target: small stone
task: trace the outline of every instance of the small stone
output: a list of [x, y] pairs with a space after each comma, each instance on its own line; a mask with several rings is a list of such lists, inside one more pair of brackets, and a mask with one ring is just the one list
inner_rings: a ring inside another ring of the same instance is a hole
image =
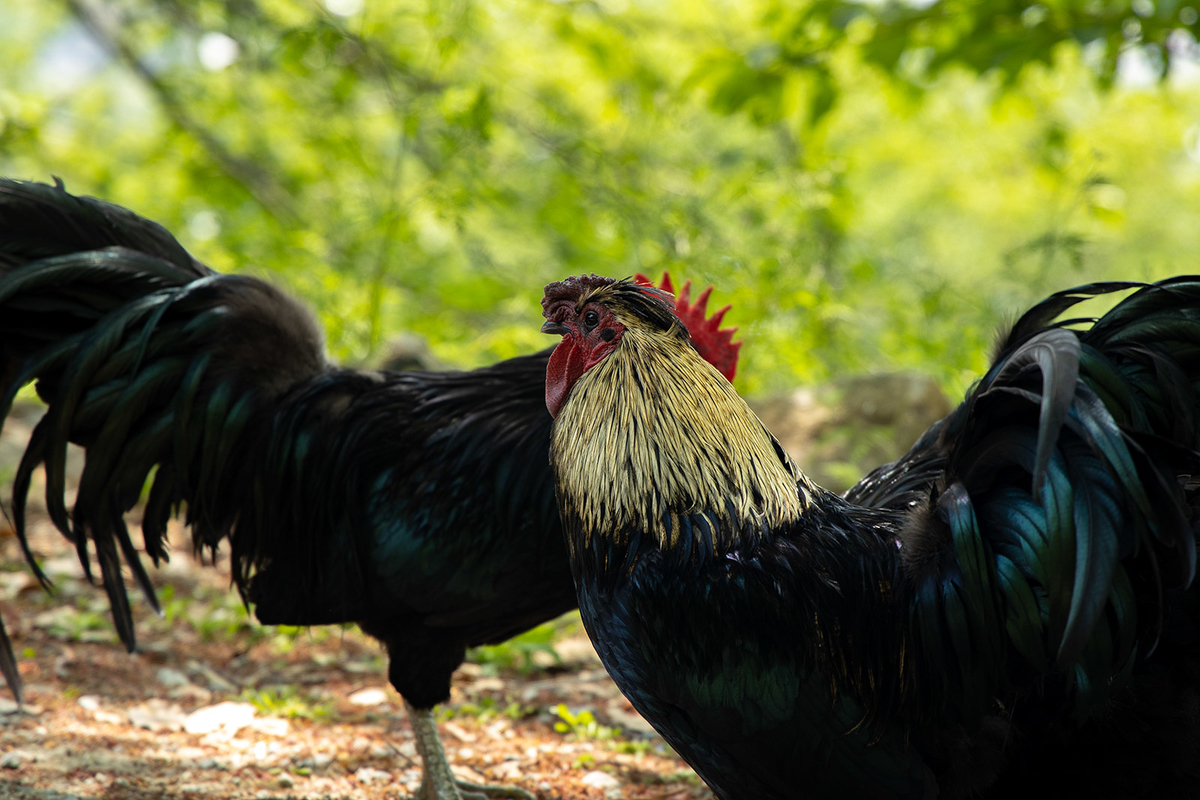
[[0, 768], [9, 769], [18, 769], [22, 763], [22, 754], [18, 752], [14, 751], [6, 754], [0, 759]]
[[518, 761], [510, 761], [506, 760], [492, 767], [489, 771], [492, 776], [497, 779], [503, 781], [513, 781], [521, 777], [522, 773], [522, 769]]
[[332, 763], [334, 759], [333, 755], [325, 753], [318, 753], [313, 755], [312, 760], [313, 767], [317, 769], [321, 769]]
[[280, 737], [287, 736], [289, 729], [289, 722], [285, 719], [271, 717], [251, 720], [248, 726], [253, 730], [267, 735]]
[[355, 773], [355, 777], [359, 782], [368, 784], [375, 783], [390, 782], [392, 775], [388, 772], [368, 767], [361, 767]]
[[137, 727], [143, 728], [153, 731], [177, 731], [183, 729], [186, 716], [179, 705], [157, 698], [153, 698], [128, 710], [128, 716], [130, 723]]
[[0, 698], [0, 715], [8, 715], [15, 714], [20, 710], [20, 706], [15, 702], [6, 698]]
[[280, 787], [285, 789], [294, 787], [294, 779], [286, 773], [279, 776], [277, 782]]
[[100, 707], [100, 698], [95, 695], [82, 695], [77, 700], [77, 704], [82, 708], [88, 711], [97, 711]]
[[256, 715], [256, 708], [248, 703], [224, 702], [198, 709], [187, 716], [183, 721], [183, 728], [186, 732], [194, 734], [204, 734], [222, 730], [231, 735], [250, 723]]
[[163, 685], [170, 688], [188, 685], [190, 682], [189, 678], [183, 673], [177, 670], [166, 667], [158, 669], [156, 676], [158, 682]]
[[583, 784], [592, 788], [605, 789], [603, 790], [619, 787], [620, 783], [616, 778], [609, 774], [598, 770], [594, 770], [585, 774], [581, 780]]
[[372, 757], [381, 759], [391, 757], [394, 749], [386, 745], [376, 744], [370, 748], [369, 752]]
[[373, 706], [382, 704], [387, 702], [387, 692], [382, 688], [375, 687], [359, 690], [348, 696], [349, 701], [353, 704], [361, 706]]
[[475, 679], [481, 677], [483, 671], [481, 666], [470, 662], [465, 662], [458, 667], [453, 677], [468, 679]]
[[208, 770], [219, 769], [220, 765], [215, 758], [208, 757], [201, 759], [197, 762], [196, 766], [200, 769]]

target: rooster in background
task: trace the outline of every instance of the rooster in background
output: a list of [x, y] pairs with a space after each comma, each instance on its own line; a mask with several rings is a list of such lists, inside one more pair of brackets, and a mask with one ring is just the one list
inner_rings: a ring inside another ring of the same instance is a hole
[[[729, 384], [700, 357], [663, 291], [590, 275], [546, 286], [543, 331], [563, 336], [548, 364], [547, 405], [555, 418], [550, 452], [582, 619], [606, 667], [624, 694], [723, 800], [739, 798], [1195, 797], [1200, 790], [1200, 678], [1195, 577], [1200, 359], [1200, 277], [1182, 277], [1152, 285], [1104, 282], [1056, 294], [1023, 315], [1003, 341], [991, 368], [957, 409], [927, 432], [905, 456], [869, 475], [842, 498], [813, 485], [794, 465]], [[1137, 288], [1100, 319], [1055, 320], [1085, 298]]]
[[[157, 608], [154, 589], [123, 520], [153, 476], [142, 524], [144, 549], [154, 563], [166, 558], [166, 523], [183, 506], [197, 552], [230, 542], [235, 581], [262, 624], [305, 625], [354, 622], [388, 648], [390, 682], [403, 697], [424, 767], [421, 797], [454, 800], [461, 796], [437, 735], [431, 708], [449, 697], [450, 678], [468, 647], [500, 642], [576, 606], [547, 456], [552, 422], [543, 399], [549, 351], [466, 372], [392, 374], [339, 369], [325, 362], [322, 334], [305, 308], [267, 283], [245, 276], [216, 274], [195, 260], [166, 230], [118, 206], [69, 194], [59, 186], [0, 180], [0, 419], [7, 415], [18, 388], [32, 380], [49, 409], [37, 425], [14, 479], [13, 521], [26, 558], [45, 583], [25, 540], [25, 504], [34, 468], [45, 464], [47, 509], [56, 527], [73, 542], [89, 579], [96, 558], [119, 634], [131, 651], [136, 639], [121, 569], [123, 559], [150, 604]], [[706, 291], [694, 306], [684, 296], [676, 310], [693, 325], [696, 340], [731, 379], [738, 353], [718, 315], [705, 320]], [[66, 509], [64, 468], [68, 441], [87, 448], [74, 509]], [[20, 684], [12, 649], [0, 626], [0, 669], [19, 698]]]

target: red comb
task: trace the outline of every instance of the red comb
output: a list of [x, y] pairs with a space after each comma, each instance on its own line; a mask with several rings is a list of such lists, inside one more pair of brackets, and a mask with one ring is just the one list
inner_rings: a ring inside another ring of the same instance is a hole
[[[732, 342], [737, 327], [720, 329], [720, 322], [732, 306], [727, 305], [714, 313], [711, 317], [706, 317], [708, 300], [714, 287], [709, 286], [698, 297], [694, 305], [690, 299], [691, 281], [686, 281], [676, 299], [676, 314], [688, 329], [698, 352], [732, 382], [736, 373], [738, 357], [742, 342]], [[669, 273], [664, 272], [663, 278], [656, 288], [675, 294]], [[646, 286], [655, 286], [645, 274], [638, 273], [635, 277], [636, 283]]]

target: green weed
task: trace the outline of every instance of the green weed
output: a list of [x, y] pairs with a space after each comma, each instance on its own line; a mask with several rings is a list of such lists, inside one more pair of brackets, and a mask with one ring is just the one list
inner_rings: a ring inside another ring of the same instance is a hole
[[300, 718], [310, 720], [326, 720], [330, 718], [333, 708], [331, 703], [318, 700], [312, 696], [303, 696], [295, 686], [287, 686], [280, 688], [244, 689], [239, 698], [250, 703], [263, 715], [290, 718]]
[[561, 703], [553, 709], [561, 721], [555, 723], [555, 730], [576, 741], [589, 741], [610, 742], [620, 735], [621, 729], [603, 725], [597, 722], [590, 710], [582, 710], [578, 714], [572, 713], [566, 705]]
[[469, 718], [478, 720], [482, 724], [486, 724], [500, 717], [506, 717], [515, 721], [533, 715], [536, 709], [505, 698], [508, 702], [497, 700], [491, 697], [481, 697], [478, 702], [438, 706], [435, 713], [438, 721], [447, 721], [454, 718]]
[[514, 670], [526, 676], [539, 668], [533, 657], [538, 653], [545, 653], [551, 656], [556, 663], [561, 663], [561, 659], [553, 646], [553, 642], [557, 635], [557, 627], [552, 621], [538, 626], [520, 635], [498, 645], [472, 648], [467, 654], [467, 660], [477, 664], [484, 668], [485, 675], [494, 676], [502, 670]]

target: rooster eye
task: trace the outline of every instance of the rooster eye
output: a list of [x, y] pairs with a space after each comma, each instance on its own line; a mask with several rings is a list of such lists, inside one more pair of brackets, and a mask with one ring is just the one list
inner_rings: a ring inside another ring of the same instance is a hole
[[589, 330], [595, 328], [599, 321], [599, 315], [594, 311], [589, 311], [584, 314], [583, 320], [585, 325]]

